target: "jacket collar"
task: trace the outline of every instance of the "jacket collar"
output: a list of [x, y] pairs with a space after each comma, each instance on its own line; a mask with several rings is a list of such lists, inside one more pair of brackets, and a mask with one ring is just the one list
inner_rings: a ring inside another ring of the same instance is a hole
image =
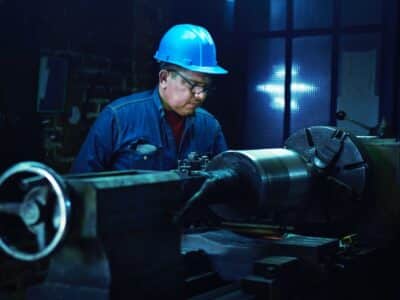
[[[165, 118], [165, 111], [159, 94], [158, 87], [157, 85], [153, 92], [153, 99], [157, 109], [158, 109], [161, 118]], [[194, 115], [192, 116], [186, 117], [185, 126], [187, 128], [193, 124], [194, 120]]]

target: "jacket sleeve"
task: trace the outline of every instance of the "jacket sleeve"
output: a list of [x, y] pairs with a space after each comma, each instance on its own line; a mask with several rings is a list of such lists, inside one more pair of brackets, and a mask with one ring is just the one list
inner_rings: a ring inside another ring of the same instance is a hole
[[111, 108], [106, 107], [98, 117], [92, 126], [78, 154], [75, 159], [70, 171], [72, 173], [97, 172], [106, 170], [110, 167], [110, 163], [117, 139], [117, 125], [114, 113]]

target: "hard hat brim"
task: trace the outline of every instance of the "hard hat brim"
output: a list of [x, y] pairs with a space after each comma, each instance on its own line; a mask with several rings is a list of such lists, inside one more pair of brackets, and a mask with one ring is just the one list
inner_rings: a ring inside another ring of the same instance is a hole
[[227, 70], [217, 65], [217, 66], [210, 67], [188, 66], [180, 66], [191, 71], [196, 72], [208, 74], [212, 74], [216, 75], [223, 74], [227, 74], [228, 72]]
[[195, 72], [216, 75], [228, 74], [227, 70], [217, 65], [213, 66], [199, 66], [183, 64], [182, 63], [177, 61], [160, 59], [157, 54], [153, 57], [160, 63], [162, 62], [176, 65], [188, 70]]

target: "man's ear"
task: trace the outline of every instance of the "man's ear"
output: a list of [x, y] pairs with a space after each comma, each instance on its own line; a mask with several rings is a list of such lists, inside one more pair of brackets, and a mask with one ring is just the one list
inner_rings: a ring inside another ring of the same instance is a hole
[[163, 69], [159, 71], [159, 83], [162, 88], [165, 88], [167, 85], [167, 81], [169, 73], [168, 71]]

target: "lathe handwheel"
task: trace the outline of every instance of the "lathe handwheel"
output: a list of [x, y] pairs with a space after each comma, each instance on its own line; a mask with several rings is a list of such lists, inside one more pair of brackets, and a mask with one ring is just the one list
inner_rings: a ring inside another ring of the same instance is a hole
[[29, 190], [24, 197], [22, 201], [16, 202], [9, 202], [4, 200], [13, 200], [0, 198], [0, 213], [2, 213], [19, 217], [28, 230], [36, 236], [36, 251], [24, 251], [10, 244], [2, 234], [0, 237], [0, 248], [9, 255], [19, 260], [28, 261], [33, 261], [41, 259], [52, 253], [64, 238], [69, 220], [70, 210], [70, 203], [65, 184], [62, 178], [52, 169], [38, 162], [22, 162], [13, 166], [4, 173], [0, 178], [0, 190], [4, 188], [8, 183], [23, 175], [30, 174], [33, 175], [28, 178], [37, 183], [32, 186], [28, 186]]

